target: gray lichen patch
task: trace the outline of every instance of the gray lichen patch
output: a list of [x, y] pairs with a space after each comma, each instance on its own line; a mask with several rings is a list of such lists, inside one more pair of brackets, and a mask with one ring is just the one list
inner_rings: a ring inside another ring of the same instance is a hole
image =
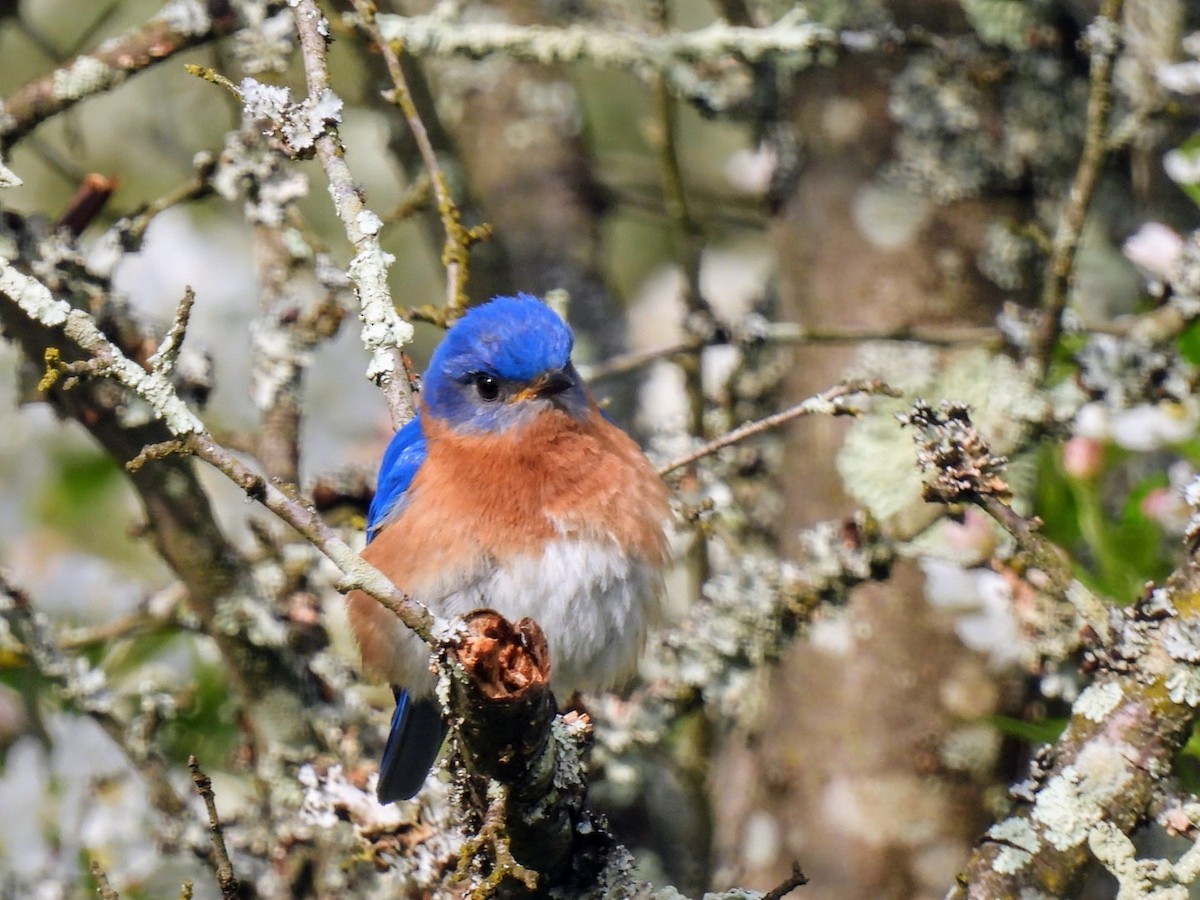
[[1181, 703], [1193, 708], [1200, 706], [1200, 672], [1193, 665], [1178, 665], [1167, 675], [1166, 686], [1169, 699], [1176, 703]]
[[1093, 722], [1101, 722], [1120, 704], [1123, 694], [1122, 686], [1116, 681], [1092, 684], [1081, 693], [1073, 707], [1073, 712]]
[[54, 95], [61, 100], [77, 100], [92, 94], [106, 85], [120, 72], [101, 61], [89, 56], [81, 56], [70, 65], [55, 71], [53, 81]]
[[[211, 30], [212, 23], [207, 4], [198, 0], [173, 0], [163, 7], [156, 18], [166, 24], [173, 30], [181, 34], [196, 35], [204, 34]], [[243, 3], [238, 6], [247, 6], [250, 4]]]
[[1135, 757], [1135, 748], [1125, 744], [1101, 741], [1089, 743], [1081, 750], [1074, 765], [1068, 766], [1047, 782], [1038, 795], [1031, 814], [1032, 819], [1037, 822], [1045, 839], [1059, 851], [1065, 851], [1084, 843], [1093, 825], [1105, 818], [1107, 803], [1120, 792], [1129, 779], [1128, 760]]
[[1013, 816], [994, 825], [987, 831], [987, 837], [1000, 845], [992, 866], [1000, 873], [1009, 874], [1019, 872], [1028, 865], [1040, 848], [1041, 842], [1036, 829], [1027, 819]]
[[1178, 662], [1191, 663], [1200, 662], [1200, 620], [1193, 618], [1184, 619], [1172, 618], [1163, 623], [1162, 628], [1163, 645], [1170, 657]]

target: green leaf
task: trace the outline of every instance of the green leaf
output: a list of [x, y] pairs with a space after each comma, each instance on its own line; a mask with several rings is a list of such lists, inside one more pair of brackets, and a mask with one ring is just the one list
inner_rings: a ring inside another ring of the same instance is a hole
[[[1179, 155], [1188, 158], [1189, 162], [1194, 164], [1200, 156], [1200, 132], [1197, 132], [1181, 144], [1174, 152]], [[1193, 202], [1200, 206], [1200, 182], [1177, 182], [1180, 188]]]
[[1157, 471], [1136, 481], [1122, 498], [1116, 490], [1138, 476], [1134, 463], [1144, 457], [1109, 448], [1105, 469], [1096, 479], [1074, 479], [1063, 470], [1059, 448], [1051, 446], [1042, 457], [1036, 494], [1036, 511], [1043, 520], [1045, 536], [1068, 552], [1075, 563], [1075, 575], [1089, 588], [1120, 603], [1132, 602], [1141, 592], [1146, 581], [1162, 579], [1174, 564], [1168, 553], [1169, 544], [1160, 524], [1143, 513], [1142, 502], [1150, 492], [1167, 484], [1166, 476]]
[[1067, 718], [1048, 718], [1035, 721], [1028, 721], [1008, 716], [999, 715], [988, 717], [988, 721], [1002, 733], [1035, 746], [1054, 742], [1060, 737], [1068, 722]]
[[1187, 361], [1195, 365], [1200, 365], [1200, 322], [1192, 322], [1179, 336], [1177, 345], [1181, 356]]

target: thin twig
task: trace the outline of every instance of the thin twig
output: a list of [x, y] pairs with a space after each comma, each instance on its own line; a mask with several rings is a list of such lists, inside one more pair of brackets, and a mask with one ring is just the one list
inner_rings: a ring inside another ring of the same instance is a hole
[[[383, 221], [368, 209], [345, 159], [345, 149], [334, 123], [328, 123], [315, 142], [317, 156], [327, 176], [335, 209], [356, 252], [348, 271], [357, 289], [363, 322], [363, 340], [373, 357], [367, 373], [382, 389], [387, 399], [394, 427], [398, 428], [413, 418], [415, 411], [412, 389], [402, 362], [400, 348], [411, 339], [413, 329], [396, 314], [387, 281], [387, 272], [392, 259], [381, 248], [378, 237]], [[296, 0], [293, 10], [310, 98], [332, 96], [326, 57], [327, 23], [314, 0]]]
[[467, 304], [466, 286], [469, 276], [469, 252], [472, 245], [489, 236], [491, 227], [485, 225], [467, 228], [462, 224], [461, 213], [450, 192], [447, 180], [438, 160], [437, 153], [415, 104], [395, 48], [380, 32], [373, 4], [362, 0], [352, 0], [362, 26], [379, 48], [394, 86], [389, 97], [401, 111], [412, 133], [435, 194], [439, 216], [445, 233], [442, 261], [447, 273], [445, 320], [442, 324], [448, 324], [461, 315]]
[[85, 98], [109, 91], [137, 72], [199, 44], [233, 31], [239, 22], [230, 5], [218, 16], [178, 16], [174, 3], [167, 3], [156, 17], [119, 37], [104, 42], [93, 51], [73, 58], [48, 75], [26, 84], [0, 102], [0, 147], [9, 147], [43, 121], [68, 109]]
[[860, 411], [839, 401], [853, 394], [881, 394], [887, 396], [899, 396], [898, 392], [878, 379], [850, 380], [836, 385], [785, 410], [741, 426], [688, 453], [682, 455], [661, 466], [657, 473], [662, 477], [725, 448], [803, 416], [816, 414], [839, 415], [858, 415]]
[[62, 635], [57, 643], [65, 651], [83, 650], [90, 649], [98, 645], [109, 647], [118, 641], [149, 633], [181, 628], [181, 623], [175, 618], [163, 619], [140, 610], [130, 614], [90, 628], [73, 630]]
[[139, 248], [149, 225], [156, 216], [167, 209], [187, 201], [201, 199], [213, 193], [211, 177], [216, 167], [216, 158], [212, 154], [204, 153], [196, 157], [194, 174], [189, 180], [170, 190], [134, 213], [119, 220], [113, 227], [120, 233], [122, 244], [129, 248]]
[[432, 182], [428, 171], [423, 170], [417, 176], [406, 188], [395, 207], [385, 220], [389, 225], [404, 221], [423, 211], [428, 208], [432, 189]]
[[1074, 577], [1068, 557], [1039, 531], [1042, 523], [1038, 518], [1026, 519], [1016, 512], [1010, 504], [995, 496], [986, 494], [974, 496], [971, 500], [1012, 535], [1021, 549], [1035, 567], [1046, 576], [1052, 590], [1072, 605], [1082, 621], [1090, 627], [1100, 644], [1109, 644], [1112, 638], [1112, 629], [1109, 622], [1108, 607], [1095, 595]]
[[712, 344], [695, 340], [671, 344], [650, 350], [634, 351], [610, 358], [594, 365], [582, 365], [578, 367], [581, 375], [588, 382], [596, 382], [633, 372], [660, 360], [683, 354], [694, 353]]
[[762, 900], [780, 900], [797, 888], [808, 884], [808, 880], [802, 871], [798, 862], [793, 862], [792, 871], [789, 877], [778, 886], [763, 896]]
[[125, 465], [126, 471], [132, 473], [136, 472], [149, 462], [166, 458], [170, 456], [188, 453], [187, 444], [179, 438], [146, 445], [130, 460]]
[[167, 776], [167, 763], [153, 748], [142, 748], [136, 751], [131, 747], [126, 725], [113, 711], [110, 692], [105, 681], [95, 677], [96, 673], [84, 658], [68, 655], [51, 634], [45, 620], [35, 609], [29, 596], [0, 568], [0, 618], [6, 621], [11, 632], [22, 644], [31, 664], [41, 676], [52, 682], [82, 712], [95, 721], [123, 752], [151, 787], [151, 800], [158, 809], [169, 817], [177, 817], [187, 808], [184, 800], [175, 790]]
[[434, 616], [423, 606], [396, 589], [385, 576], [355, 553], [311, 506], [289, 497], [282, 489], [255, 472], [214, 439], [205, 426], [178, 395], [170, 380], [131, 361], [103, 334], [89, 315], [58, 299], [38, 279], [20, 272], [0, 258], [0, 293], [13, 299], [22, 313], [46, 327], [57, 330], [92, 357], [103, 362], [103, 374], [119, 382], [147, 402], [174, 438], [162, 445], [144, 450], [133, 463], [139, 464], [166, 453], [187, 451], [205, 460], [227, 476], [253, 499], [269, 508], [321, 550], [346, 576], [338, 586], [343, 590], [360, 589], [376, 598], [426, 641], [433, 642]]
[[195, 299], [194, 289], [188, 284], [176, 309], [171, 326], [154, 354], [148, 359], [148, 363], [161, 374], [169, 376], [174, 370], [186, 333]]
[[1103, 0], [1100, 12], [1087, 31], [1091, 64], [1084, 144], [1079, 163], [1056, 228], [1041, 294], [1041, 318], [1032, 350], [1043, 376], [1048, 372], [1062, 327], [1062, 318], [1074, 272], [1074, 264], [1086, 217], [1107, 152], [1107, 132], [1112, 99], [1112, 82], [1113, 64], [1119, 45], [1119, 22], [1123, 0]]
[[239, 895], [240, 885], [232, 865], [224, 838], [223, 829], [218, 813], [210, 779], [200, 768], [196, 757], [192, 754], [187, 761], [197, 793], [203, 800], [207, 810], [211, 840], [215, 856], [217, 881], [223, 898], [227, 900], [235, 900]]
[[103, 9], [99, 15], [71, 40], [65, 49], [63, 55], [68, 56], [75, 55], [86, 45], [92, 41], [103, 28], [107, 26], [117, 12], [123, 0], [111, 0]]
[[597, 382], [638, 370], [659, 360], [700, 351], [707, 347], [743, 343], [753, 344], [758, 341], [781, 345], [886, 342], [918, 343], [938, 347], [951, 347], [963, 344], [976, 344], [999, 339], [1000, 331], [992, 326], [903, 326], [888, 330], [837, 328], [811, 329], [791, 322], [769, 323], [761, 334], [755, 334], [742, 339], [730, 336], [727, 331], [718, 329], [708, 336], [673, 343], [649, 350], [634, 351], [616, 356], [594, 365], [578, 367], [581, 374], [588, 382]]
[[1039, 532], [1042, 522], [1036, 517], [1027, 520], [1010, 505], [1011, 491], [1003, 475], [1007, 459], [993, 454], [972, 422], [967, 407], [961, 404], [944, 402], [936, 408], [923, 401], [917, 401], [910, 412], [899, 417], [902, 424], [915, 428], [918, 447], [918, 462], [926, 477], [923, 496], [927, 501], [946, 504], [971, 503], [983, 510], [1014, 537], [1031, 564], [1044, 575], [1049, 592], [1062, 597], [1072, 605], [1082, 620], [1095, 631], [1103, 643], [1108, 643], [1111, 631], [1106, 606], [1075, 578], [1067, 556]]
[[94, 859], [90, 861], [90, 872], [96, 883], [96, 888], [98, 896], [103, 900], [119, 900], [120, 895], [116, 890], [112, 888], [106, 873], [99, 862]]
[[57, 227], [66, 229], [73, 237], [78, 238], [102, 211], [118, 185], [119, 179], [96, 173], [89, 173], [84, 178], [57, 222]]

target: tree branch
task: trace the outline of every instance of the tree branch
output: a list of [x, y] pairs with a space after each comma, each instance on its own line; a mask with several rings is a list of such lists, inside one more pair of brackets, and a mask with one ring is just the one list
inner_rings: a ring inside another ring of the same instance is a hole
[[155, 747], [145, 747], [135, 752], [131, 744], [128, 726], [114, 708], [112, 692], [101, 674], [90, 666], [84, 658], [68, 655], [52, 636], [43, 617], [36, 610], [27, 594], [13, 583], [6, 572], [0, 568], [0, 617], [6, 621], [13, 634], [22, 644], [32, 666], [44, 677], [55, 684], [64, 697], [82, 713], [92, 718], [119, 748], [149, 786], [151, 803], [171, 820], [186, 814], [186, 803], [173, 787], [169, 778], [167, 761]]
[[242, 896], [240, 884], [233, 867], [224, 838], [224, 831], [217, 809], [211, 780], [200, 768], [196, 757], [192, 754], [187, 761], [196, 792], [203, 800], [208, 815], [210, 836], [215, 859], [218, 885], [224, 900], [234, 900]]
[[1032, 762], [1029, 779], [1014, 790], [1019, 802], [1007, 817], [990, 828], [949, 896], [960, 900], [1015, 896], [1034, 890], [1062, 897], [1071, 893], [1091, 855], [1088, 841], [1109, 826], [1129, 835], [1145, 818], [1159, 782], [1191, 735], [1200, 702], [1200, 671], [1194, 634], [1200, 633], [1200, 567], [1191, 559], [1166, 584], [1117, 614], [1115, 641], [1094, 656], [1099, 668], [1095, 680], [1075, 701], [1065, 733]]
[[698, 63], [717, 68], [723, 58], [749, 63], [778, 59], [797, 69], [828, 50], [877, 49], [881, 41], [876, 35], [839, 35], [831, 29], [798, 16], [786, 16], [766, 28], [735, 27], [719, 21], [691, 33], [668, 32], [660, 35], [606, 32], [597, 28], [573, 25], [561, 28], [535, 25], [459, 22], [437, 15], [406, 17], [380, 14], [378, 21], [383, 38], [400, 43], [413, 56], [464, 56], [476, 60], [495, 54], [544, 65], [585, 62], [601, 67], [629, 71], [644, 78], [660, 73], [673, 91], [692, 96], [700, 79], [692, 67]]
[[[386, 279], [392, 257], [380, 248], [379, 233], [383, 224], [377, 215], [369, 210], [345, 160], [345, 150], [334, 122], [328, 119], [314, 141], [317, 156], [326, 174], [335, 209], [356, 254], [349, 264], [349, 274], [355, 285], [361, 307], [363, 343], [373, 357], [366, 373], [383, 391], [387, 399], [394, 426], [398, 428], [415, 416], [413, 395], [399, 350], [412, 339], [412, 326], [397, 316]], [[310, 101], [322, 102], [335, 97], [330, 89], [326, 54], [328, 24], [313, 0], [297, 0], [294, 5], [294, 18], [300, 42]]]
[[42, 122], [68, 109], [83, 99], [109, 91], [137, 72], [211, 39], [232, 32], [239, 23], [229, 0], [170, 0], [155, 17], [139, 28], [105, 42], [93, 52], [77, 55], [51, 74], [25, 85], [0, 103], [0, 148], [8, 148]]
[[661, 359], [698, 353], [707, 347], [763, 343], [783, 345], [824, 344], [852, 344], [874, 342], [900, 342], [924, 344], [937, 347], [948, 347], [994, 342], [1000, 339], [1001, 333], [993, 326], [907, 326], [886, 330], [855, 328], [808, 328], [793, 322], [756, 322], [743, 333], [730, 334], [730, 329], [723, 327], [714, 329], [711, 333], [653, 349], [636, 351], [609, 358], [593, 365], [579, 366], [580, 373], [588, 382], [597, 382], [639, 370]]
[[[0, 259], [0, 299], [8, 298], [26, 320], [41, 327], [43, 346], [54, 344], [58, 333], [69, 339], [75, 352], [82, 351], [103, 362], [104, 374], [120, 383], [147, 403], [178, 446], [171, 447], [172, 452], [183, 449], [207, 461], [237, 484], [249, 497], [262, 503], [312, 542], [346, 575], [339, 587], [343, 590], [361, 589], [381, 601], [426, 641], [433, 641], [434, 617], [424, 608], [397, 590], [383, 575], [364, 561], [324, 522], [312, 507], [295, 501], [216, 442], [194, 414], [175, 393], [173, 386], [161, 373], [145, 370], [131, 361], [102, 334], [87, 314], [71, 308], [65, 301], [55, 299], [45, 286]], [[153, 444], [144, 440], [135, 451], [124, 445], [114, 456], [119, 462], [131, 462], [135, 481], [142, 468], [139, 460]], [[196, 528], [208, 530], [215, 528], [205, 501]], [[188, 469], [178, 461], [159, 457], [164, 462]], [[230, 577], [237, 577], [237, 566], [230, 566]], [[156, 510], [148, 509], [153, 523]]]
[[860, 411], [842, 401], [847, 397], [856, 394], [883, 394], [889, 396], [897, 396], [895, 390], [875, 379], [867, 380], [853, 380], [837, 385], [790, 408], [739, 427], [707, 443], [660, 466], [657, 473], [662, 477], [737, 443], [803, 416], [816, 414], [837, 415], [857, 415]]
[[1074, 272], [1074, 263], [1084, 224], [1107, 152], [1107, 131], [1112, 98], [1112, 81], [1113, 63], [1119, 48], [1119, 21], [1124, 0], [1104, 0], [1099, 14], [1086, 31], [1091, 66], [1084, 147], [1054, 235], [1040, 299], [1042, 317], [1036, 333], [1032, 351], [1043, 375], [1048, 371], [1062, 326], [1062, 318]]
[[1087, 649], [1098, 675], [1076, 700], [1066, 732], [1033, 761], [1029, 779], [1013, 791], [1020, 802], [1008, 817], [990, 828], [950, 897], [976, 899], [1019, 896], [1030, 891], [1068, 896], [1091, 856], [1088, 842], [1105, 839], [1104, 829], [1113, 827], [1128, 835], [1146, 816], [1157, 784], [1189, 737], [1200, 705], [1200, 651], [1196, 650], [1200, 633], [1200, 566], [1191, 558], [1171, 578], [1165, 588], [1149, 591], [1133, 606], [1111, 611], [1072, 578], [1069, 564], [1036, 530], [1037, 523], [1024, 520], [1007, 504], [1008, 486], [999, 475], [1005, 460], [991, 454], [960, 405], [944, 404], [940, 411], [920, 402], [901, 421], [918, 429], [920, 463], [929, 475], [925, 498], [941, 503], [972, 502], [986, 510], [1015, 536], [1056, 591], [1075, 604], [1081, 620], [1096, 633]]
[[395, 48], [381, 35], [373, 5], [361, 0], [352, 0], [362, 25], [378, 46], [394, 86], [389, 97], [401, 111], [410, 129], [427, 172], [435, 197], [445, 236], [442, 259], [447, 275], [444, 326], [462, 314], [468, 301], [466, 290], [469, 273], [469, 252], [472, 245], [488, 237], [491, 228], [486, 225], [468, 228], [462, 225], [461, 213], [450, 192], [446, 177], [441, 168], [436, 151], [415, 104]]

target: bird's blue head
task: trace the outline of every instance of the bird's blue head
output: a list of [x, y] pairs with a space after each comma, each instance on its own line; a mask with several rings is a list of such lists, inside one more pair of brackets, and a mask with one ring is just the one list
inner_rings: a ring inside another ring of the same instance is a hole
[[468, 311], [449, 331], [433, 355], [424, 378], [423, 398], [428, 415], [449, 423], [458, 432], [499, 432], [527, 421], [539, 412], [557, 408], [580, 420], [588, 416], [589, 397], [570, 359], [573, 342], [572, 331], [552, 309], [528, 294], [498, 298]]

